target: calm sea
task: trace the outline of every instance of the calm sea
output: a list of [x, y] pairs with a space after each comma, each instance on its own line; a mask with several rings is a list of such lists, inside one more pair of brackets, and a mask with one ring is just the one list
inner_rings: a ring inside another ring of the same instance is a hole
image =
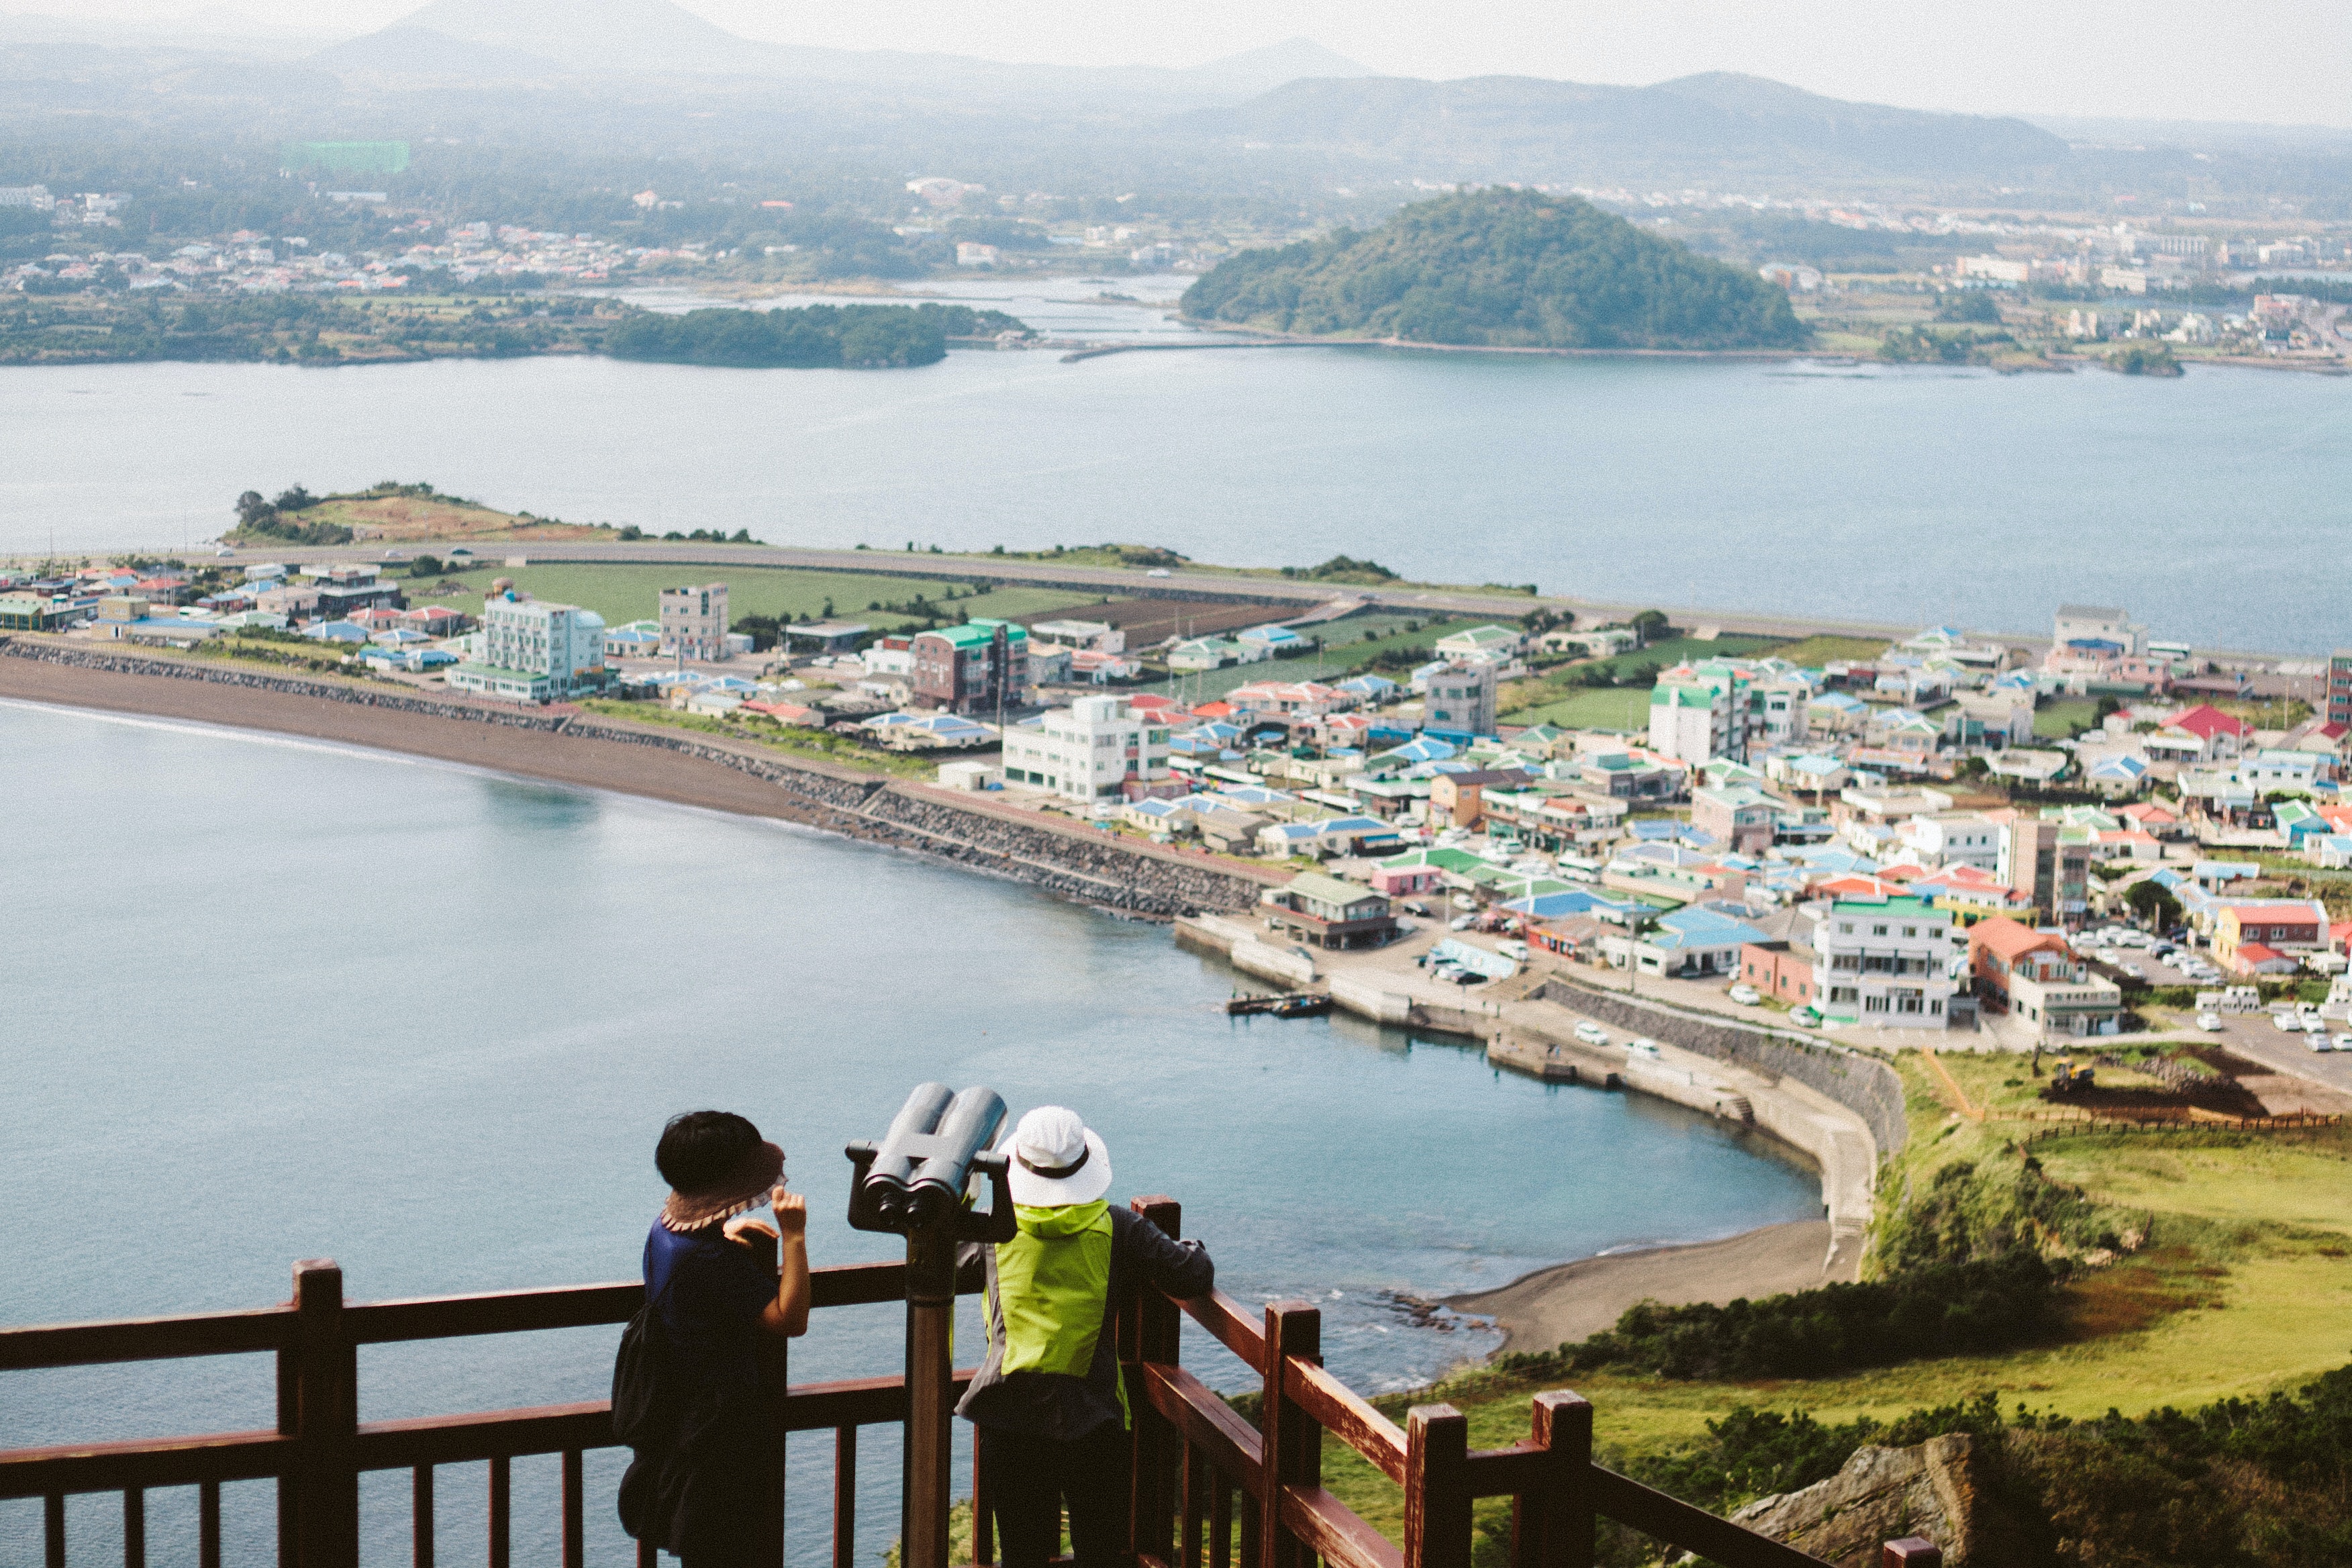
[[[1822, 364], [1521, 360], [1327, 349], [1136, 353], [1063, 365], [1055, 353], [959, 352], [919, 372], [736, 371], [576, 359], [338, 368], [173, 364], [0, 370], [0, 422], [19, 458], [0, 483], [0, 552], [185, 544], [218, 531], [237, 492], [422, 479], [506, 508], [654, 529], [746, 528], [772, 543], [1021, 548], [1114, 541], [1163, 543], [1202, 560], [1264, 566], [1355, 554], [1427, 581], [1517, 584], [1614, 600], [2034, 632], [2065, 601], [2122, 605], [2158, 633], [2212, 646], [2320, 653], [2347, 639], [2336, 571], [2352, 540], [2352, 379], [2196, 368], [2179, 380]], [[1164, 310], [1094, 297], [1108, 290], [1165, 302], [1182, 279], [1023, 285], [964, 279], [954, 289], [1068, 336], [1170, 335]], [[697, 303], [687, 294], [646, 294], [665, 309]]]
[[[1175, 948], [1164, 928], [1113, 921], [1004, 884], [796, 828], [282, 737], [0, 703], [0, 795], [12, 812], [0, 888], [9, 946], [0, 993], [0, 1323], [241, 1308], [283, 1299], [294, 1258], [337, 1258], [355, 1300], [632, 1278], [661, 1188], [649, 1155], [663, 1118], [701, 1105], [740, 1109], [787, 1148], [820, 1264], [891, 1257], [887, 1240], [847, 1231], [845, 1139], [877, 1134], [914, 1082], [991, 1083], [1015, 1107], [1071, 1103], [1108, 1139], [1119, 1194], [1171, 1193], [1243, 1302], [1306, 1295], [1324, 1306], [1332, 1365], [1363, 1389], [1410, 1384], [1492, 1345], [1475, 1328], [1416, 1329], [1391, 1292], [1433, 1297], [1617, 1246], [1708, 1237], [1820, 1212], [1814, 1178], [1715, 1122], [1637, 1097], [1549, 1089], [1489, 1070], [1475, 1052], [1339, 1019], [1279, 1025], [1226, 1019], [1227, 973]], [[272, 1418], [264, 1357], [11, 1376], [0, 1401], [0, 1445], [267, 1426]], [[614, 1330], [373, 1350], [362, 1358], [363, 1419], [597, 1397], [607, 1384]], [[872, 1373], [896, 1364], [897, 1318], [879, 1307], [826, 1312], [793, 1354], [796, 1379]], [[813, 1441], [793, 1463], [795, 1560], [821, 1562], [829, 1449]], [[556, 1482], [553, 1462], [518, 1464], [519, 1546], [544, 1560]], [[866, 1542], [877, 1552], [895, 1532], [895, 1442], [868, 1432]], [[372, 1561], [404, 1560], [405, 1481], [387, 1475], [366, 1491]], [[480, 1468], [453, 1467], [443, 1480], [444, 1549], [478, 1549]], [[590, 1459], [594, 1560], [621, 1561], [610, 1454]], [[157, 1493], [150, 1531], [162, 1561], [193, 1553], [190, 1498]], [[75, 1503], [76, 1562], [100, 1560], [121, 1512], [103, 1497]], [[0, 1562], [37, 1561], [38, 1506], [0, 1505]], [[230, 1488], [232, 1531], [266, 1531], [267, 1487]], [[1187, 1358], [1226, 1387], [1247, 1374], [1196, 1335]]]

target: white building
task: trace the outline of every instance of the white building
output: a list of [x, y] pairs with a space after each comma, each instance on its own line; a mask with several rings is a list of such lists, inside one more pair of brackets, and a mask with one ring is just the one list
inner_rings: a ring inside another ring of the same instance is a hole
[[1742, 761], [1745, 748], [1734, 727], [1744, 728], [1731, 692], [1726, 686], [1663, 681], [1654, 688], [1649, 709], [1649, 746], [1653, 752], [1695, 765], [1719, 756]]
[[1914, 896], [1836, 900], [1814, 926], [1816, 1006], [1827, 1020], [1874, 1027], [1942, 1029], [1948, 1026], [1950, 999], [1954, 993], [1948, 913]]
[[2118, 644], [2126, 657], [2138, 658], [2146, 654], [2146, 626], [2129, 623], [2127, 612], [2123, 609], [2068, 605], [2060, 606], [2054, 619], [2053, 642], [2061, 647], [2078, 640], [2096, 640]]
[[1041, 637], [1081, 650], [1117, 654], [1127, 651], [1124, 631], [1108, 624], [1074, 620], [1050, 620], [1033, 623], [1028, 626], [1033, 641]]
[[1172, 775], [1169, 763], [1169, 730], [1164, 720], [1137, 715], [1121, 698], [1106, 696], [1078, 699], [1070, 708], [1049, 710], [1037, 726], [1011, 728], [1003, 742], [1004, 775], [1009, 782], [1045, 788], [1068, 800], [1087, 803], [1121, 798], [1131, 784], [1140, 790], [1169, 783]]
[[1430, 674], [1426, 681], [1423, 729], [1482, 736], [1496, 733], [1497, 664], [1480, 657], [1454, 661]]
[[454, 688], [516, 700], [543, 701], [601, 687], [604, 682], [604, 647], [605, 622], [594, 612], [575, 606], [509, 595], [486, 600], [479, 630], [469, 638], [475, 656], [448, 672], [447, 682]]
[[728, 584], [721, 583], [660, 590], [658, 616], [662, 656], [708, 661], [726, 660], [730, 655], [726, 639], [730, 623]]
[[2000, 825], [1976, 813], [1937, 813], [1911, 816], [1901, 821], [1895, 832], [1900, 842], [1918, 856], [1922, 864], [1948, 868], [1965, 865], [1990, 873], [1998, 869], [2002, 835]]

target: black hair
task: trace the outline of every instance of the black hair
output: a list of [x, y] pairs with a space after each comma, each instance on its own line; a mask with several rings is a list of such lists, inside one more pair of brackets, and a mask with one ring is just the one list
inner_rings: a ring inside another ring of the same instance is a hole
[[654, 1158], [658, 1171], [675, 1191], [685, 1194], [706, 1193], [724, 1184], [762, 1141], [754, 1124], [739, 1114], [716, 1110], [700, 1110], [678, 1114], [666, 1124]]

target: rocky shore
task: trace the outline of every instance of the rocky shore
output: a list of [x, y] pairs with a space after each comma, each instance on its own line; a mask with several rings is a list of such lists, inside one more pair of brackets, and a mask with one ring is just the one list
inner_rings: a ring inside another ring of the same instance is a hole
[[1039, 888], [1060, 897], [1136, 918], [1170, 919], [1197, 910], [1242, 909], [1255, 902], [1262, 882], [1236, 869], [1154, 851], [1075, 824], [1018, 820], [1010, 813], [956, 803], [943, 792], [673, 731], [551, 710], [520, 709], [454, 700], [356, 681], [283, 676], [205, 661], [115, 652], [43, 637], [0, 638], [0, 696], [252, 728], [425, 755], [512, 773], [799, 823]]

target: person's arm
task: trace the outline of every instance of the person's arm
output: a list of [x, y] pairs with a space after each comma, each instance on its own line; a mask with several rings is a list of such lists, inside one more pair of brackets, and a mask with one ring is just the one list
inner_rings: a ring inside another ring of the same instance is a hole
[[776, 1297], [763, 1305], [759, 1318], [762, 1330], [781, 1337], [800, 1337], [806, 1332], [811, 1300], [811, 1285], [805, 1243], [805, 1200], [778, 1185], [771, 1194], [776, 1226], [759, 1220], [730, 1220], [725, 1230], [729, 1239], [751, 1248], [763, 1264], [772, 1264], [779, 1270]]
[[1172, 1240], [1148, 1220], [1138, 1215], [1120, 1229], [1129, 1250], [1129, 1258], [1148, 1285], [1177, 1300], [1188, 1300], [1207, 1294], [1214, 1285], [1214, 1263], [1198, 1240]]
[[777, 1298], [762, 1310], [761, 1327], [771, 1332], [784, 1337], [801, 1337], [807, 1330], [812, 1291], [805, 1240], [805, 1199], [779, 1186], [772, 1194], [772, 1211], [780, 1231], [779, 1288]]

